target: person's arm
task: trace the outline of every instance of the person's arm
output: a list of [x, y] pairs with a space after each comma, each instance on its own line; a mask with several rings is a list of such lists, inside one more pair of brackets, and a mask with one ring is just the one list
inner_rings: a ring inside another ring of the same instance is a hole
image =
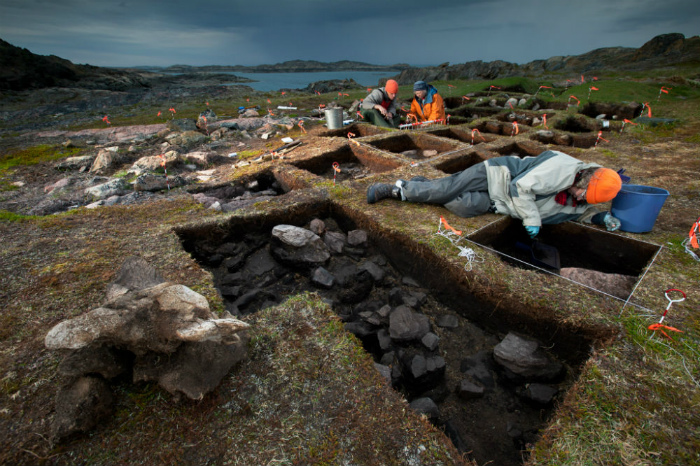
[[375, 89], [363, 100], [362, 107], [364, 109], [376, 109], [376, 106], [381, 104], [383, 100], [383, 94], [381, 89]]
[[422, 117], [421, 116], [420, 107], [415, 97], [412, 101], [410, 111], [409, 113], [415, 116], [417, 121], [421, 121]]

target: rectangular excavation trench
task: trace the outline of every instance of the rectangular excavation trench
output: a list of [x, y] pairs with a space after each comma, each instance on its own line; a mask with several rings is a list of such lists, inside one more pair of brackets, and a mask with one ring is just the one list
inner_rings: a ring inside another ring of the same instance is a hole
[[498, 138], [492, 135], [482, 135], [477, 132], [473, 132], [468, 128], [458, 128], [448, 127], [434, 130], [428, 130], [427, 132], [435, 136], [458, 140], [458, 141], [472, 145], [492, 142]]
[[533, 242], [528, 236], [519, 220], [505, 217], [469, 236], [470, 240], [498, 251], [503, 261], [515, 267], [534, 269], [538, 268], [561, 275], [588, 286], [621, 299], [627, 299], [637, 281], [659, 250], [660, 246], [573, 222], [568, 222], [555, 225], [544, 225], [535, 240], [559, 252], [561, 268], [557, 270], [542, 263], [532, 249]]
[[[353, 144], [343, 146], [336, 150], [319, 155], [309, 159], [292, 162], [297, 168], [310, 172], [317, 176], [341, 182], [354, 179], [358, 179], [373, 173], [380, 173], [392, 170], [401, 165], [399, 161], [373, 154], [371, 149]], [[334, 169], [335, 163], [340, 171]]]
[[352, 132], [352, 137], [356, 138], [376, 135], [386, 133], [386, 131], [374, 125], [363, 123], [354, 123], [339, 129], [323, 131], [320, 136], [324, 137], [339, 137], [348, 138]]
[[379, 139], [368, 140], [364, 142], [381, 150], [397, 154], [397, 155], [410, 160], [426, 160], [447, 152], [456, 150], [460, 148], [460, 144], [436, 137], [424, 132], [413, 131], [415, 132], [404, 132], [400, 134], [395, 134]]
[[[278, 211], [266, 216], [232, 218], [225, 224], [183, 227], [176, 231], [185, 249], [204, 267], [213, 273], [216, 286], [233, 312], [244, 314], [279, 303], [291, 295], [307, 290], [315, 291], [331, 303], [350, 331], [356, 334], [376, 362], [392, 368], [392, 385], [412, 403], [431, 398], [439, 408], [439, 415], [431, 417], [431, 422], [443, 429], [457, 447], [482, 464], [490, 461], [505, 466], [522, 464], [525, 445], [534, 443], [552, 414], [554, 403], [562, 398], [575, 380], [593, 342], [609, 338], [613, 329], [567, 329], [557, 322], [549, 322], [536, 310], [524, 312], [516, 298], [507, 304], [500, 296], [497, 304], [467, 292], [463, 270], [441, 259], [422, 246], [413, 244], [404, 237], [385, 230], [360, 213], [350, 213], [330, 202], [296, 205], [293, 211]], [[309, 281], [312, 271], [270, 265], [270, 246], [268, 240], [274, 225], [286, 224], [309, 228], [312, 219], [322, 219], [329, 230], [344, 234], [361, 229], [368, 233], [368, 243], [363, 247], [345, 245], [342, 253], [334, 254], [325, 266], [334, 273], [347, 277], [338, 291], [320, 286]], [[494, 362], [493, 349], [510, 331], [539, 343], [538, 351], [544, 351], [563, 365], [564, 371], [545, 381], [533, 382], [514, 375]], [[402, 304], [412, 306], [415, 312], [429, 317], [431, 332], [440, 338], [436, 347], [428, 347], [425, 342], [387, 340], [388, 324], [383, 309], [387, 304], [394, 313]], [[430, 364], [442, 358], [444, 363], [441, 378], [412, 379], [412, 364], [422, 358]], [[358, 284], [368, 281], [366, 271], [375, 274], [377, 264], [386, 275], [381, 281], [374, 278], [373, 291], [359, 303], [349, 299]], [[483, 388], [484, 394], [468, 400], [458, 388], [465, 379]], [[541, 386], [557, 393], [546, 403], [527, 390]], [[244, 299], [251, 308], [230, 306], [231, 287], [237, 287], [234, 300]], [[248, 274], [253, 282], [234, 284], [235, 278]], [[359, 271], [348, 280], [346, 269]], [[252, 297], [250, 288], [257, 288], [257, 297]], [[450, 321], [449, 325], [437, 325], [443, 319]], [[269, 291], [261, 290], [262, 284], [267, 284]]]

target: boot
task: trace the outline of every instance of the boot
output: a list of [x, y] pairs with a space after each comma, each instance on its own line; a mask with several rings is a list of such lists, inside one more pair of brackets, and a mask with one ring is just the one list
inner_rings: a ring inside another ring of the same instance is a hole
[[368, 188], [367, 193], [367, 203], [372, 204], [386, 198], [393, 198], [400, 199], [401, 195], [400, 192], [401, 188], [393, 185], [381, 183], [375, 183]]

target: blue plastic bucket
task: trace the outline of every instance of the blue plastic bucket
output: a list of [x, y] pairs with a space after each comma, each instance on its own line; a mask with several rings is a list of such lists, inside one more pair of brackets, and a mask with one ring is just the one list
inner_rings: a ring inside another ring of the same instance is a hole
[[612, 215], [621, 221], [621, 225], [620, 230], [628, 232], [639, 233], [651, 231], [666, 199], [669, 195], [668, 191], [664, 189], [648, 186], [628, 184], [623, 184], [621, 189], [617, 196], [613, 199], [611, 211]]

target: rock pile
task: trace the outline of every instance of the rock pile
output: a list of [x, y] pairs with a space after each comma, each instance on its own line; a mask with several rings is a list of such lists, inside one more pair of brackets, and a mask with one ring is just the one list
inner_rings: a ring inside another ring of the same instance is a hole
[[60, 323], [51, 329], [45, 338], [46, 348], [68, 352], [57, 370], [66, 380], [56, 399], [56, 417], [52, 424], [52, 440], [59, 440], [74, 433], [88, 431], [104, 416], [110, 412], [112, 397], [109, 381], [121, 376], [130, 376], [134, 382], [154, 381], [177, 398], [184, 396], [191, 399], [201, 399], [216, 387], [233, 366], [247, 357], [248, 324], [232, 317], [219, 318], [210, 311], [207, 299], [185, 286], [164, 281], [152, 267], [139, 257], [130, 257], [124, 263], [115, 282], [109, 286], [105, 303], [92, 311]]

